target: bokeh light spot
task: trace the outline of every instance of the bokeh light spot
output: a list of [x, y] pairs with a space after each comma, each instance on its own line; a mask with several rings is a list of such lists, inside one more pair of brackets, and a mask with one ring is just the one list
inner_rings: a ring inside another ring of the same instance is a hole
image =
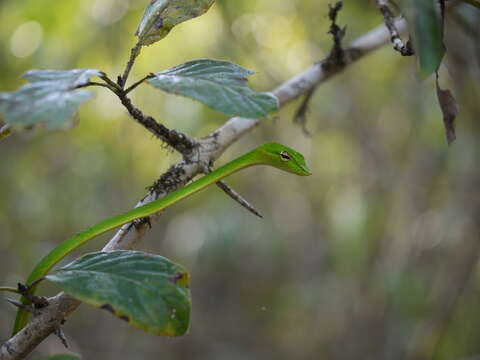
[[110, 25], [122, 19], [129, 7], [129, 0], [98, 0], [93, 3], [91, 10], [91, 15], [94, 20], [100, 24], [105, 25]]
[[16, 29], [12, 36], [10, 41], [10, 45], [11, 51], [13, 55], [19, 58], [25, 58], [31, 55], [37, 51], [41, 44], [43, 37], [43, 28], [38, 22], [34, 21], [30, 21], [22, 24]]

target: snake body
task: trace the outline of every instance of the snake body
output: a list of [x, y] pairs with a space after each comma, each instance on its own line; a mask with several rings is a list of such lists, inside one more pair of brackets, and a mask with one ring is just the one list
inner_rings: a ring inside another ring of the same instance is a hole
[[[303, 155], [290, 148], [274, 142], [268, 142], [226, 164], [199, 179], [180, 189], [167, 195], [160, 199], [118, 215], [108, 218], [85, 230], [80, 232], [64, 241], [44, 256], [31, 272], [26, 282], [27, 286], [42, 278], [60, 261], [69, 254], [94, 238], [102, 234], [134, 220], [147, 217], [164, 209], [192, 195], [227, 176], [247, 167], [257, 165], [268, 165], [292, 173], [305, 176], [311, 174], [306, 165]], [[29, 313], [24, 309], [19, 309], [15, 320], [14, 335], [27, 324]], [[29, 290], [32, 295], [35, 291], [36, 285]], [[26, 299], [22, 300], [26, 303]]]

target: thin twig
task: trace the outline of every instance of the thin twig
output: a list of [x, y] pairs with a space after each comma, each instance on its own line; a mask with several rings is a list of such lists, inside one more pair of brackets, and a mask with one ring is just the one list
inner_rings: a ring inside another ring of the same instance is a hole
[[376, 0], [377, 6], [382, 15], [383, 15], [385, 24], [389, 31], [391, 36], [391, 41], [393, 45], [394, 50], [398, 51], [402, 56], [410, 56], [415, 55], [410, 41], [405, 44], [400, 37], [400, 35], [394, 20], [395, 18], [388, 4], [389, 0]]
[[151, 78], [155, 77], [155, 75], [153, 73], [146, 76], [140, 80], [136, 82], [124, 91], [126, 95], [132, 91], [141, 84], [145, 81]]
[[123, 91], [121, 87], [116, 83], [109, 78], [105, 73], [101, 73], [100, 77], [105, 83], [109, 85], [109, 87], [114, 93], [118, 95], [119, 93]]
[[230, 187], [224, 182], [223, 181], [219, 181], [215, 183], [219, 188], [225, 192], [231, 198], [253, 214], [260, 218], [263, 218], [263, 215], [262, 215], [245, 199], [238, 193]]
[[316, 90], [316, 88], [311, 88], [306, 94], [303, 99], [301, 104], [296, 111], [294, 117], [294, 122], [299, 124], [300, 125], [305, 136], [311, 137], [311, 134], [307, 127], [307, 115], [309, 108], [310, 101], [314, 94]]
[[35, 310], [34, 307], [23, 303], [17, 300], [9, 298], [5, 298], [5, 300], [16, 307], [27, 311], [30, 313], [34, 313]]
[[[337, 23], [338, 14], [343, 7], [343, 1], [339, 1], [333, 6], [329, 4], [329, 11], [328, 15], [331, 23], [328, 33], [332, 35], [333, 43], [329, 56], [320, 64], [327, 72], [338, 71], [345, 67], [347, 63], [346, 53], [342, 47], [342, 41], [346, 32], [346, 27], [340, 28]], [[311, 99], [316, 91], [316, 87], [313, 87], [307, 91], [301, 104], [296, 111], [294, 117], [294, 122], [301, 125], [304, 135], [311, 136], [311, 135], [307, 128], [307, 115]]]
[[324, 66], [344, 67], [346, 64], [345, 53], [342, 47], [342, 41], [345, 35], [346, 31], [346, 27], [340, 28], [337, 23], [337, 18], [339, 13], [343, 7], [343, 1], [339, 1], [333, 6], [329, 5], [329, 18], [331, 22], [331, 25], [328, 33], [332, 35], [333, 41], [333, 45], [327, 60]]
[[0, 292], [8, 292], [17, 294], [21, 294], [21, 293], [17, 288], [9, 287], [0, 287]]
[[[263, 216], [245, 199], [238, 193], [229, 186], [223, 181], [217, 181], [215, 184], [226, 194], [231, 198], [238, 203], [243, 207], [258, 217], [263, 218]], [[205, 172], [209, 173], [213, 170], [211, 166], [207, 168]]]
[[58, 327], [54, 332], [55, 334], [60, 340], [64, 346], [64, 347], [68, 349], [69, 348], [68, 344], [67, 339], [63, 330], [62, 327]]
[[131, 50], [131, 52], [130, 57], [123, 74], [122, 76], [118, 78], [118, 84], [123, 90], [125, 86], [129, 75], [131, 70], [132, 69], [136, 59], [140, 54], [142, 46], [140, 42], [138, 42]]
[[114, 91], [110, 85], [108, 84], [96, 82], [90, 81], [86, 83], [78, 86], [77, 85], [76, 89], [88, 87], [93, 86], [98, 86], [107, 88], [113, 91]]

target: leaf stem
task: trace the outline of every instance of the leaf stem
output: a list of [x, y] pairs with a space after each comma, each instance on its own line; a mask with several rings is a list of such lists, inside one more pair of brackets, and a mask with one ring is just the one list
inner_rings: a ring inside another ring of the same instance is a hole
[[132, 91], [146, 80], [147, 80], [154, 77], [155, 75], [152, 73], [151, 73], [140, 80], [136, 82], [125, 90], [124, 91], [126, 95]]
[[99, 77], [107, 84], [105, 86], [109, 88], [111, 91], [118, 95], [124, 92], [122, 88], [116, 83], [112, 80], [105, 74], [103, 74]]
[[131, 53], [130, 57], [123, 74], [121, 78], [120, 76], [118, 80], [118, 84], [123, 90], [131, 70], [134, 64], [136, 59], [140, 54], [142, 46], [140, 42], [136, 42], [138, 43], [131, 49]]
[[21, 294], [21, 293], [17, 288], [9, 287], [0, 286], [0, 292], [8, 292], [12, 293]]
[[112, 90], [111, 86], [107, 84], [103, 83], [95, 82], [90, 81], [90, 82], [81, 85], [76, 88], [82, 88], [92, 86], [99, 86], [108, 88]]

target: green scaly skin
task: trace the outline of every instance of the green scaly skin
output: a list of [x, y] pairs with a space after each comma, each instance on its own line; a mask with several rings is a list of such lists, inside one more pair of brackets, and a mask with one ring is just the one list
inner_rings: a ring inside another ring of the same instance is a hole
[[[303, 155], [283, 145], [271, 142], [262, 145], [184, 187], [157, 200], [119, 215], [107, 219], [77, 234], [61, 243], [43, 258], [30, 273], [26, 283], [28, 285], [45, 276], [59, 261], [79, 247], [102, 234], [134, 220], [147, 217], [162, 210], [199, 191], [229, 175], [249, 166], [258, 165], [269, 165], [285, 171], [304, 176], [311, 174], [307, 167]], [[29, 314], [25, 309], [18, 309], [14, 330], [14, 334], [21, 330], [27, 323]], [[31, 295], [35, 294], [35, 284], [30, 290]], [[24, 303], [28, 301], [23, 298]]]

